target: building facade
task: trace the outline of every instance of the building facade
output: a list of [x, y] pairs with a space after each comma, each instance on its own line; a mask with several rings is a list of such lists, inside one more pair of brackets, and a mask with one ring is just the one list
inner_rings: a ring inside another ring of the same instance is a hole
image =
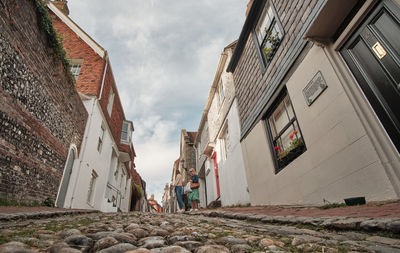
[[232, 73], [226, 71], [234, 50], [236, 42], [233, 42], [224, 49], [221, 55], [213, 83], [211, 87], [198, 132], [200, 133], [195, 142], [197, 151], [198, 170], [200, 177], [204, 182], [206, 196], [201, 198], [206, 200], [204, 206], [213, 201], [220, 200], [222, 206], [235, 205], [244, 205], [249, 203], [249, 197], [247, 189], [247, 183], [240, 143], [240, 125], [238, 116], [237, 105], [235, 98], [235, 90]]
[[251, 204], [255, 205], [270, 204], [322, 204], [326, 201], [339, 202], [352, 197], [365, 197], [367, 201], [398, 199], [400, 192], [400, 142], [399, 107], [400, 95], [397, 78], [400, 68], [399, 1], [380, 1], [366, 0], [362, 1], [312, 0], [293, 1], [277, 0], [254, 0], [249, 11], [228, 70], [233, 73], [237, 94], [241, 132], [240, 138], [245, 164]]
[[42, 204], [47, 198], [47, 203], [55, 202], [58, 190], [64, 171], [67, 171], [78, 157], [82, 147], [82, 142], [88, 115], [75, 87], [62, 58], [53, 54], [58, 46], [56, 35], [52, 29], [45, 31], [42, 25], [51, 22], [45, 15], [36, 11], [37, 8], [45, 8], [36, 2], [27, 0], [12, 0], [1, 3], [2, 7], [0, 14], [0, 108], [0, 198], [26, 204]]
[[62, 38], [64, 47], [70, 62], [71, 70], [76, 80], [76, 89], [79, 93], [89, 115], [86, 127], [82, 150], [80, 156], [73, 165], [69, 173], [64, 174], [63, 181], [60, 187], [56, 204], [60, 207], [94, 209], [106, 212], [127, 211], [131, 209], [132, 198], [141, 198], [138, 192], [141, 185], [135, 186], [133, 175], [135, 174], [134, 165], [135, 152], [132, 141], [132, 134], [134, 130], [133, 123], [125, 118], [123, 110], [107, 52], [68, 17], [68, 9], [64, 1], [56, 1], [47, 3], [55, 28]]

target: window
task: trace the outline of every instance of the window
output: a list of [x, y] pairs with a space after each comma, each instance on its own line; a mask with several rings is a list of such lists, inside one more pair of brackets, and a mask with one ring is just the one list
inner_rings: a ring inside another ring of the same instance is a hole
[[229, 136], [228, 135], [228, 126], [229, 125], [225, 124], [224, 128], [220, 137], [220, 143], [221, 157], [222, 161], [225, 161], [227, 159], [228, 147]]
[[276, 173], [277, 173], [304, 152], [306, 149], [296, 117], [289, 97], [285, 91], [278, 100], [274, 108], [267, 117], [266, 120], [270, 134], [271, 144], [276, 167]]
[[112, 88], [110, 88], [110, 92], [109, 94], [108, 101], [107, 110], [110, 117], [111, 117], [112, 110], [114, 97], [114, 93]]
[[131, 122], [129, 121], [124, 121], [122, 127], [121, 137], [121, 141], [125, 143], [130, 143], [132, 137], [132, 133], [133, 127]]
[[102, 125], [100, 131], [99, 135], [97, 148], [98, 152], [101, 152], [103, 142], [104, 134], [104, 128]]
[[82, 64], [83, 60], [81, 59], [69, 59], [70, 69], [71, 72], [76, 82], [78, 79]]
[[279, 22], [278, 18], [274, 14], [272, 3], [269, 1], [267, 1], [264, 8], [259, 20], [255, 28], [255, 32], [260, 49], [266, 67], [272, 60], [279, 46], [284, 34], [283, 28]]
[[96, 172], [93, 169], [92, 172], [92, 176], [89, 184], [89, 188], [87, 198], [87, 203], [92, 206], [93, 206], [94, 202], [94, 196], [95, 190], [96, 180], [98, 176]]
[[220, 103], [221, 105], [224, 99], [224, 89], [222, 79], [221, 79], [218, 85], [218, 88], [219, 98]]

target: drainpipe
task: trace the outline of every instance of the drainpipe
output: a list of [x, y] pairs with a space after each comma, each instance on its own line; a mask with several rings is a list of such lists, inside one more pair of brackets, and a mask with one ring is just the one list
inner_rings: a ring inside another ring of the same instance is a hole
[[[79, 177], [79, 174], [81, 169], [84, 156], [86, 150], [87, 142], [88, 137], [91, 126], [93, 113], [94, 113], [94, 109], [96, 101], [96, 98], [92, 98], [93, 102], [91, 107], [91, 111], [89, 117], [89, 121], [87, 124], [87, 128], [85, 132], [86, 132], [85, 138], [83, 142], [81, 147], [80, 162], [78, 168], [77, 176]], [[74, 198], [77, 185], [77, 181], [76, 179], [72, 195], [70, 204], [70, 208], [72, 208], [72, 205]]]
[[106, 62], [104, 70], [102, 79], [101, 88], [100, 92], [99, 97], [98, 99], [100, 100], [102, 96], [102, 94], [104, 87], [105, 77], [108, 65], [108, 54], [106, 50], [105, 52], [105, 58], [104, 58]]

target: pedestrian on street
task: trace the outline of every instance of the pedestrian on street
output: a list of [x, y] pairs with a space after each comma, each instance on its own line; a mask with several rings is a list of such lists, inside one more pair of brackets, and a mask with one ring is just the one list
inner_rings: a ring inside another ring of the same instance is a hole
[[183, 187], [183, 180], [179, 170], [176, 170], [175, 185], [174, 183], [177, 198], [179, 209], [177, 212], [183, 212], [184, 210], [184, 204], [182, 199]]
[[198, 209], [198, 204], [200, 200], [199, 197], [199, 191], [198, 189], [200, 185], [199, 182], [199, 178], [194, 169], [192, 167], [189, 171], [191, 175], [190, 185], [192, 190], [193, 191], [189, 193], [189, 198], [191, 207], [190, 211], [195, 210], [193, 211], [197, 211]]

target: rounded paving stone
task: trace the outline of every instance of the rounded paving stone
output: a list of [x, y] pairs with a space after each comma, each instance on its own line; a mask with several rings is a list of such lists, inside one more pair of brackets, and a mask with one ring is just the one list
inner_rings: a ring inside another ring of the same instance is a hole
[[134, 236], [138, 238], [142, 238], [147, 237], [149, 233], [143, 229], [139, 228], [135, 228], [137, 229], [130, 230], [129, 233], [133, 234]]
[[193, 241], [196, 239], [192, 236], [183, 235], [181, 236], [174, 236], [170, 237], [168, 241], [169, 241], [170, 244], [173, 244], [179, 241]]
[[183, 247], [190, 251], [192, 251], [197, 248], [203, 245], [203, 243], [196, 241], [179, 241], [181, 242], [176, 242], [175, 245]]
[[109, 235], [113, 237], [121, 243], [129, 243], [135, 245], [136, 245], [137, 239], [133, 234], [127, 233], [112, 233], [114, 234]]
[[163, 237], [155, 236], [153, 237], [148, 237], [144, 238], [139, 241], [139, 245], [140, 245], [145, 248], [150, 249], [157, 248], [165, 246], [165, 239], [164, 241]]
[[0, 246], [0, 252], [8, 253], [15, 252], [15, 250], [17, 250], [24, 249], [27, 245], [21, 242], [11, 241], [13, 242], [9, 242]]
[[131, 250], [124, 253], [150, 253], [151, 251], [145, 248], [137, 248], [139, 249]]
[[71, 247], [76, 248], [82, 250], [86, 250], [90, 248], [93, 244], [93, 240], [83, 235], [74, 235], [67, 237], [64, 241]]
[[231, 251], [234, 253], [242, 253], [249, 252], [251, 248], [249, 245], [245, 244], [236, 244], [231, 247]]
[[170, 246], [166, 247], [153, 249], [152, 248], [151, 253], [189, 253], [191, 252], [182, 247], [178, 246]]
[[163, 229], [155, 229], [150, 232], [150, 236], [168, 236], [170, 233], [167, 231]]
[[128, 251], [137, 249], [137, 247], [131, 244], [127, 243], [121, 243], [102, 250], [98, 251], [98, 253], [124, 253]]
[[59, 234], [60, 237], [65, 238], [66, 238], [73, 235], [81, 235], [81, 231], [77, 229], [70, 229], [62, 231]]
[[108, 237], [114, 233], [112, 232], [96, 232], [98, 233], [86, 234], [86, 236], [94, 240], [100, 240], [102, 238]]
[[113, 237], [104, 237], [96, 242], [92, 250], [93, 251], [98, 251], [103, 249], [108, 248], [119, 243], [120, 242]]
[[206, 245], [198, 248], [193, 252], [196, 253], [228, 253], [230, 252], [229, 249], [224, 246], [220, 245]]
[[66, 248], [61, 248], [61, 249], [56, 252], [58, 253], [81, 253], [81, 251], [77, 249], [68, 247], [64, 247]]
[[224, 242], [226, 244], [232, 245], [239, 244], [247, 244], [247, 241], [245, 239], [232, 237], [230, 236], [226, 237], [223, 237], [219, 239]]
[[62, 248], [67, 248], [70, 246], [66, 243], [64, 242], [60, 242], [58, 243], [57, 243], [51, 246], [51, 248], [49, 250], [50, 253], [55, 253], [59, 252]]

